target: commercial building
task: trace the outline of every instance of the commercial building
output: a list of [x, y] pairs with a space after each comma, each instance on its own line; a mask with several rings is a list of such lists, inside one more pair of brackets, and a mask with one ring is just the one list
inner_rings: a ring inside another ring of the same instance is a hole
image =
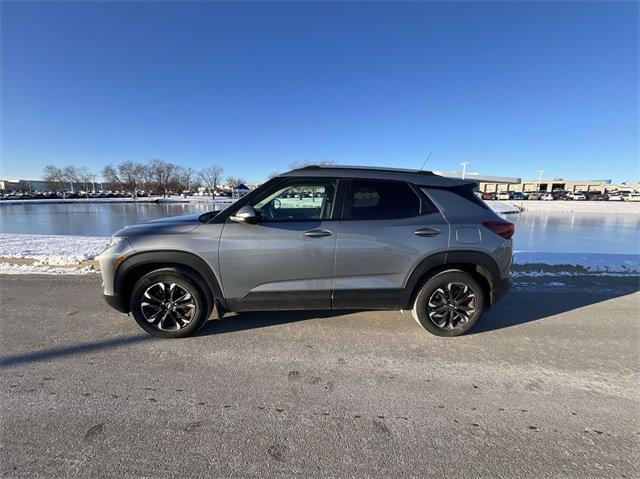
[[[505, 177], [488, 175], [484, 175], [477, 173], [465, 173], [464, 179], [472, 179], [478, 182], [478, 190], [482, 192], [515, 192], [550, 191], [561, 189], [571, 192], [584, 191], [597, 191], [603, 193], [607, 191], [640, 191], [640, 183], [624, 184], [613, 184], [611, 180], [566, 180], [561, 178], [551, 179], [547, 179], [541, 178], [539, 183], [538, 179], [523, 179], [516, 177]], [[456, 178], [462, 178], [461, 173], [455, 172], [447, 172], [435, 171], [434, 173], [444, 176]]]
[[48, 182], [40, 180], [0, 180], [0, 191], [4, 191], [5, 193], [16, 192], [43, 191], [47, 191], [51, 189]]
[[526, 179], [518, 183], [479, 182], [479, 190], [483, 192], [500, 192], [504, 191], [515, 192], [523, 192], [565, 190], [569, 192], [588, 191], [595, 191], [603, 193], [610, 191], [623, 190], [636, 191], [640, 189], [640, 184], [636, 183], [632, 184], [612, 184], [611, 180], [567, 180], [560, 178], [555, 179], [543, 179], [538, 182], [538, 179]]

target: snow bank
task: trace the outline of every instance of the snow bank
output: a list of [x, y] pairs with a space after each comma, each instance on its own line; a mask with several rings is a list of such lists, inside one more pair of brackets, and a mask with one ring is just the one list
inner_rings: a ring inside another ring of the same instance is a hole
[[62, 275], [70, 274], [77, 275], [94, 274], [99, 272], [97, 270], [89, 266], [72, 268], [68, 268], [57, 266], [51, 266], [32, 264], [18, 264], [0, 263], [0, 274], [9, 274], [13, 275], [20, 274], [39, 274]]
[[552, 253], [530, 252], [515, 252], [513, 272], [515, 277], [522, 276], [571, 276], [588, 275], [611, 276], [640, 276], [640, 255], [626, 254], [584, 253]]
[[49, 235], [9, 234], [0, 234], [0, 258], [26, 258], [36, 260], [39, 265], [74, 265], [83, 261], [92, 260], [101, 252], [109, 241], [109, 237]]

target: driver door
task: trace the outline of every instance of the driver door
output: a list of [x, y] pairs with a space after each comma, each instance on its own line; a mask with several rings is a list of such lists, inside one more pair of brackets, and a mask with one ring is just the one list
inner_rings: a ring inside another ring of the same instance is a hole
[[331, 307], [336, 241], [339, 225], [339, 212], [336, 203], [339, 181], [333, 178], [293, 178], [277, 184], [248, 203], [256, 210], [257, 220], [256, 224], [234, 223], [227, 219], [222, 231], [219, 253], [220, 268], [224, 292], [231, 309], [237, 311], [287, 309], [327, 309]]

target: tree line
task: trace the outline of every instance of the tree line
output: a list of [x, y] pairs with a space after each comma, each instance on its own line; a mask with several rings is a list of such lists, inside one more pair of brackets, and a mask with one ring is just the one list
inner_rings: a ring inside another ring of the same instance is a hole
[[[95, 183], [100, 182], [107, 190], [124, 191], [135, 197], [139, 191], [152, 192], [159, 195], [166, 196], [171, 192], [180, 193], [189, 190], [195, 190], [200, 187], [204, 187], [209, 194], [215, 194], [220, 188], [223, 182], [222, 177], [224, 170], [218, 165], [212, 165], [197, 171], [190, 167], [185, 167], [159, 159], [153, 159], [146, 163], [127, 161], [117, 165], [109, 164], [104, 167], [100, 173], [101, 181], [97, 181], [98, 176], [84, 166], [78, 167], [71, 165], [63, 167], [48, 165], [44, 168], [43, 178], [49, 185], [50, 189], [63, 192], [76, 189], [81, 189], [87, 194], [95, 188]], [[226, 185], [232, 188], [247, 181], [242, 178], [229, 176], [225, 179]]]

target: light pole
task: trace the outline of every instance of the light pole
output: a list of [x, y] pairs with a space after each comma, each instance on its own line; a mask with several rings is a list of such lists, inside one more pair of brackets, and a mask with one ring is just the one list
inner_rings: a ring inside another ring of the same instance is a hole
[[539, 170], [539, 175], [537, 187], [537, 188], [538, 193], [540, 190], [540, 186], [542, 175], [545, 171], [546, 170]]
[[463, 162], [461, 163], [462, 169], [462, 179], [465, 179], [466, 167], [469, 163], [470, 162]]

